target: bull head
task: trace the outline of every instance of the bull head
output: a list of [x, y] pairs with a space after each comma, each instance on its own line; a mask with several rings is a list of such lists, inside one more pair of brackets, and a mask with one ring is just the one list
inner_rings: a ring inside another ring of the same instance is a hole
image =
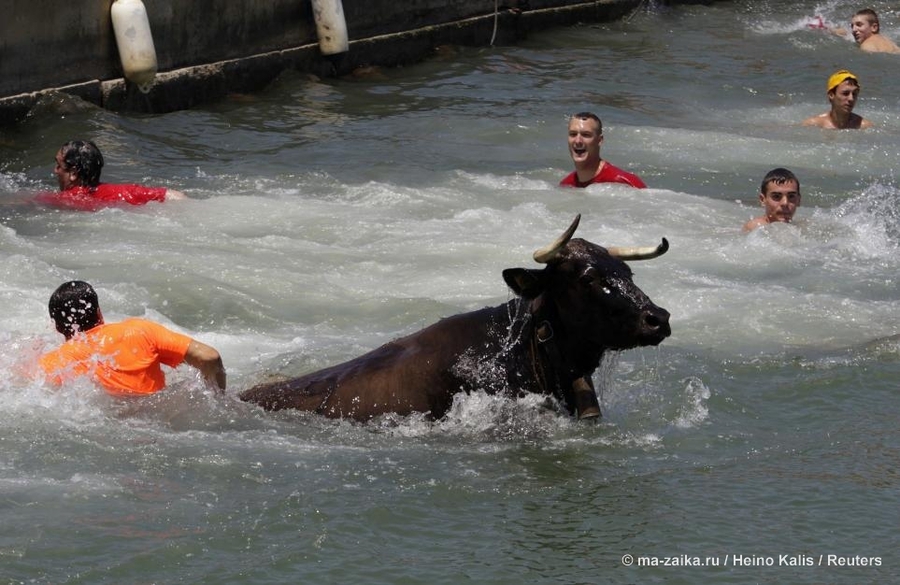
[[557, 240], [534, 253], [535, 260], [548, 266], [543, 269], [512, 268], [503, 271], [503, 277], [509, 287], [520, 297], [533, 301], [531, 311], [537, 318], [554, 320], [556, 328], [566, 331], [566, 339], [580, 340], [581, 347], [570, 348], [577, 353], [585, 353], [585, 361], [594, 362], [607, 349], [619, 350], [648, 345], [656, 345], [671, 334], [668, 312], [656, 306], [632, 280], [632, 273], [625, 261], [656, 258], [668, 251], [668, 242], [663, 238], [661, 244], [655, 247], [619, 247], [605, 248], [581, 239], [571, 239], [580, 219], [580, 214]]
[[529, 301], [528, 313], [533, 324], [540, 368], [546, 380], [556, 380], [552, 384], [570, 408], [581, 418], [598, 417], [600, 412], [590, 378], [605, 351], [626, 349], [638, 346], [657, 345], [671, 333], [668, 312], [654, 304], [632, 280], [632, 273], [625, 261], [657, 258], [669, 250], [665, 237], [657, 247], [602, 247], [582, 239], [571, 239], [581, 219], [579, 214], [566, 231], [551, 244], [534, 252], [534, 260], [547, 266], [540, 270], [518, 268], [503, 270], [504, 280], [517, 295]]

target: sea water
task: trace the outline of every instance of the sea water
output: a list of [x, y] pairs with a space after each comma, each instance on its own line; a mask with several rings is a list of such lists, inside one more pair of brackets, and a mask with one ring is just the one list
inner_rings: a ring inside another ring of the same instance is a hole
[[[900, 488], [898, 293], [900, 106], [899, 56], [861, 53], [852, 42], [810, 27], [817, 19], [845, 25], [854, 9], [844, 2], [746, 1], [670, 9], [649, 2], [620, 22], [557, 29], [533, 35], [515, 47], [446, 48], [419, 65], [339, 79], [317, 79], [288, 71], [267, 89], [184, 112], [141, 116], [105, 111], [68, 97], [47, 97], [23, 124], [0, 131], [0, 323], [3, 411], [0, 421], [0, 583], [492, 583], [888, 583], [900, 580], [896, 535]], [[597, 424], [578, 423], [531, 398], [515, 400], [478, 393], [459, 397], [445, 419], [387, 416], [364, 425], [287, 411], [269, 413], [237, 400], [238, 392], [271, 377], [297, 375], [340, 362], [455, 313], [503, 303], [511, 297], [499, 275], [505, 267], [535, 267], [530, 254], [556, 237], [580, 213], [578, 235], [602, 245], [654, 245], [666, 236], [672, 249], [660, 259], [633, 263], [636, 284], [671, 314], [672, 336], [659, 346], [611, 355], [595, 376], [605, 417]], [[219, 348], [229, 373], [226, 396], [211, 393], [188, 366], [169, 372], [169, 389], [148, 399], [122, 402], [82, 380], [56, 390], [31, 377], [37, 356], [61, 342], [47, 315], [47, 300], [57, 285], [73, 278], [94, 283], [108, 321], [141, 315]], [[88, 213], [35, 207], [29, 195], [55, 187], [52, 158], [63, 141], [94, 139], [106, 157], [103, 180], [167, 186], [187, 193], [190, 200]], [[604, 120], [603, 157], [647, 181], [644, 192], [610, 184], [565, 190], [555, 185], [571, 168], [565, 141], [567, 115], [592, 110]], [[872, 131], [840, 132], [801, 127], [801, 120], [826, 110], [825, 79], [841, 67], [859, 75], [862, 89], [856, 112], [876, 123]], [[764, 173], [782, 165], [798, 174], [803, 198], [794, 223], [741, 233], [742, 223], [761, 212], [756, 195]], [[900, 11], [890, 2], [876, 2], [884, 33], [900, 40]]]

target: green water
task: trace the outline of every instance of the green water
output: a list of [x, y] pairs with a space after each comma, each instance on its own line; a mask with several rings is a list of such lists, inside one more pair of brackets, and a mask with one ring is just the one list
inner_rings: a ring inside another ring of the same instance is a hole
[[[843, 2], [733, 2], [639, 12], [625, 22], [544, 32], [515, 47], [468, 49], [371, 78], [317, 81], [289, 73], [260, 94], [158, 117], [114, 114], [67, 99], [44, 104], [26, 124], [0, 134], [0, 286], [4, 416], [0, 417], [0, 584], [253, 583], [517, 584], [891, 583], [900, 581], [896, 539], [900, 453], [896, 276], [900, 222], [895, 164], [900, 147], [900, 83], [892, 74], [897, 56], [861, 54], [852, 44], [805, 27], [809, 16], [843, 19]], [[237, 401], [236, 394], [272, 374], [294, 375], [337, 363], [452, 314], [507, 301], [502, 268], [532, 265], [531, 252], [559, 234], [577, 213], [584, 215], [578, 235], [603, 245], [647, 245], [667, 236], [673, 247], [663, 258], [633, 265], [637, 285], [672, 314], [673, 335], [658, 348], [622, 352], [595, 376], [605, 417], [599, 424], [579, 424], [526, 398], [517, 401], [478, 394], [460, 398], [444, 421], [390, 417], [364, 426], [291, 412], [267, 413]], [[220, 349], [230, 376], [227, 396], [208, 395], [187, 367], [170, 373], [171, 388], [142, 402], [118, 403], [84, 381], [55, 392], [23, 375], [39, 352], [60, 342], [46, 315], [46, 300], [59, 283], [74, 277], [94, 282], [107, 320], [146, 315]], [[35, 190], [54, 188], [50, 162], [59, 144], [78, 135], [94, 138], [106, 156], [105, 180], [168, 185], [187, 192], [190, 201], [81, 214], [17, 204]], [[648, 191], [605, 185], [578, 192], [555, 187], [571, 165], [565, 150], [565, 116], [586, 109], [598, 111], [605, 124], [604, 157], [644, 178]], [[874, 131], [828, 133], [798, 126], [800, 120], [825, 110], [824, 79], [842, 66], [859, 74], [863, 88], [857, 111], [878, 124]], [[763, 173], [784, 165], [799, 175], [804, 198], [795, 224], [741, 234], [741, 224], [759, 211], [755, 196]], [[881, 2], [884, 32], [900, 39], [900, 12]]]

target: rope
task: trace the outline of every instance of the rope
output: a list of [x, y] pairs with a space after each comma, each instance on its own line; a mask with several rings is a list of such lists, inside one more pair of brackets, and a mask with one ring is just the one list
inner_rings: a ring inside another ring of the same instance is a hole
[[499, 0], [495, 0], [495, 7], [494, 16], [493, 31], [489, 46], [493, 47], [497, 32], [498, 27], [499, 9]]
[[647, 0], [641, 0], [641, 1], [638, 5], [629, 15], [624, 18], [625, 23], [629, 23], [633, 18], [641, 9], [643, 7]]

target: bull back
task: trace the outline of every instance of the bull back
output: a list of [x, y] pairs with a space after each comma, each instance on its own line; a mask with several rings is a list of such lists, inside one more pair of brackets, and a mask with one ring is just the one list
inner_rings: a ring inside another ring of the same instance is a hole
[[493, 369], [473, 362], [466, 365], [466, 358], [474, 356], [495, 356], [501, 354], [502, 334], [509, 329], [504, 307], [493, 307], [446, 318], [420, 331], [388, 343], [372, 351], [343, 363], [293, 379], [260, 384], [241, 393], [240, 398], [271, 410], [289, 408], [309, 411], [335, 418], [350, 418], [363, 421], [387, 412], [404, 415], [416, 412], [425, 413], [434, 418], [443, 416], [452, 403], [454, 393], [472, 390], [484, 378], [473, 371]]

